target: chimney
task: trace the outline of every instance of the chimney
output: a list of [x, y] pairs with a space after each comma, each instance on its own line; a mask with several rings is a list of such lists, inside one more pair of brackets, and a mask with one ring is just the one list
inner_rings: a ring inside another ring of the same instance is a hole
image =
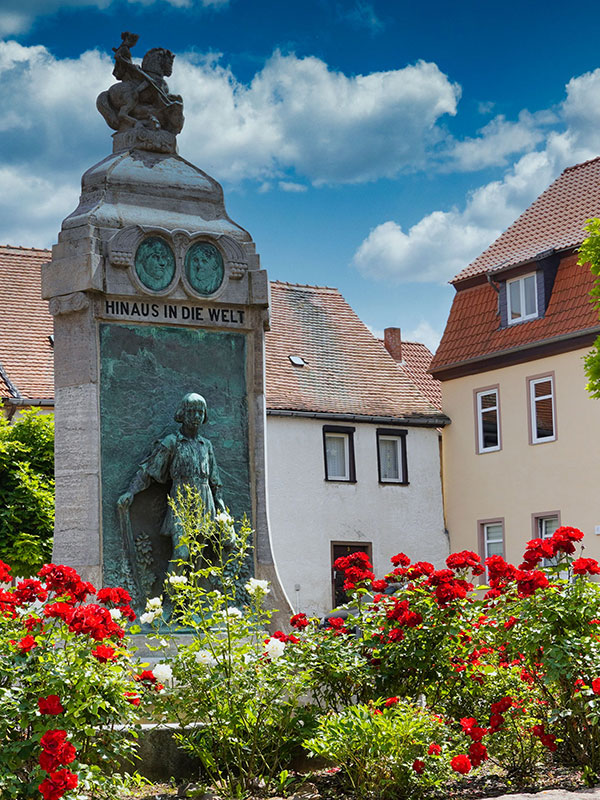
[[394, 360], [400, 362], [402, 361], [402, 352], [401, 329], [399, 328], [389, 327], [384, 329], [384, 343], [385, 347]]

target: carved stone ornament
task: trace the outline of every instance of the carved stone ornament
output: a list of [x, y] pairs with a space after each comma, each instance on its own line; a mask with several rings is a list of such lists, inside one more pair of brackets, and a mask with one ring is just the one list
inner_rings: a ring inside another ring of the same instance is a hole
[[89, 306], [89, 300], [85, 293], [81, 292], [76, 292], [66, 295], [53, 297], [49, 302], [49, 311], [52, 316], [74, 313], [87, 309]]
[[[122, 141], [115, 141], [115, 147], [134, 146], [161, 152], [173, 151], [175, 147], [175, 136], [181, 131], [184, 121], [182, 96], [170, 94], [165, 78], [172, 74], [174, 54], [163, 48], [152, 48], [144, 55], [141, 66], [132, 62], [130, 48], [136, 44], [139, 37], [131, 32], [122, 32], [122, 42], [118, 48], [113, 48], [115, 61], [113, 74], [119, 81], [98, 96], [95, 104], [109, 126], [117, 132]], [[162, 136], [154, 136], [155, 132], [162, 132]]]
[[247, 258], [241, 245], [233, 238], [225, 234], [212, 235], [204, 234], [192, 234], [180, 228], [172, 231], [162, 228], [135, 225], [117, 232], [108, 243], [107, 259], [114, 268], [128, 268], [133, 280], [142, 291], [154, 294], [164, 294], [173, 290], [180, 280], [188, 295], [200, 297], [212, 296], [218, 291], [227, 279], [240, 280], [248, 268]]

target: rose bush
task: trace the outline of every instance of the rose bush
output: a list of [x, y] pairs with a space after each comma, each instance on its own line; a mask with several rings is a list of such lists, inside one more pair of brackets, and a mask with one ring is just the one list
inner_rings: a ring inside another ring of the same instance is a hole
[[97, 592], [71, 568], [52, 564], [44, 566], [35, 578], [24, 579], [11, 586], [11, 567], [0, 561], [0, 797], [20, 800], [31, 797], [57, 800], [77, 789], [95, 797], [114, 796], [114, 788], [124, 782], [118, 772], [119, 761], [135, 756], [135, 711], [132, 701], [144, 695], [144, 690], [131, 673], [131, 651], [126, 642], [125, 622], [134, 617], [128, 593], [121, 589], [104, 588]]
[[[245, 521], [235, 530], [233, 520], [223, 512], [214, 519], [204, 513], [198, 492], [188, 490], [172, 508], [184, 532], [182, 542], [188, 550], [190, 558], [178, 562], [176, 568], [180, 575], [168, 578], [164, 585], [170, 602], [149, 601], [146, 619], [155, 629], [153, 649], [164, 654], [163, 663], [172, 671], [173, 683], [156, 701], [155, 719], [179, 723], [178, 741], [184, 749], [199, 759], [205, 781], [219, 788], [219, 793], [234, 797], [244, 797], [261, 782], [273, 787], [310, 727], [312, 719], [310, 708], [299, 700], [310, 687], [309, 675], [288, 653], [297, 637], [278, 631], [268, 633], [272, 612], [265, 610], [264, 602], [270, 591], [267, 581], [252, 578], [244, 583], [240, 580], [245, 567], [252, 532]], [[169, 647], [177, 630], [187, 633], [192, 641], [175, 649]], [[170, 610], [170, 632], [166, 632], [165, 623]]]

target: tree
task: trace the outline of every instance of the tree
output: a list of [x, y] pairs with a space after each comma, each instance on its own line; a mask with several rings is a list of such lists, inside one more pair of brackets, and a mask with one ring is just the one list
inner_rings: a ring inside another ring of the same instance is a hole
[[26, 576], [34, 574], [51, 556], [54, 519], [54, 422], [52, 414], [44, 415], [33, 409], [24, 411], [13, 424], [0, 416], [0, 558], [11, 564], [16, 575]]
[[[583, 265], [589, 263], [591, 271], [595, 277], [594, 286], [590, 293], [595, 309], [600, 313], [600, 219], [591, 219], [585, 227], [589, 235], [580, 246], [578, 264]], [[595, 341], [593, 347], [584, 359], [584, 367], [588, 380], [587, 389], [593, 398], [600, 398], [600, 335]]]

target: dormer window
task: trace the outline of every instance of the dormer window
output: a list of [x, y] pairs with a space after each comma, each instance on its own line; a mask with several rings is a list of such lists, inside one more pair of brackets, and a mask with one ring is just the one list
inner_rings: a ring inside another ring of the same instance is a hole
[[537, 281], [535, 272], [507, 281], [508, 325], [538, 317]]

